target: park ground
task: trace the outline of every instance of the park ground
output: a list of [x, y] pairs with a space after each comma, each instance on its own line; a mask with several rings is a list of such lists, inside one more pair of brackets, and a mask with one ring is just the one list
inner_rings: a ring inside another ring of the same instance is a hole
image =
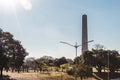
[[[55, 71], [51, 72], [48, 72], [44, 73], [46, 72], [43, 73], [30, 71], [28, 72], [23, 72], [17, 73], [19, 72], [13, 72], [13, 73], [9, 71], [10, 72], [3, 71], [4, 76], [10, 79], [4, 79], [7, 80], [75, 80], [75, 78], [74, 77], [67, 74], [68, 73], [60, 72], [53, 72]], [[108, 80], [108, 72], [106, 71], [104, 72], [103, 70], [101, 74], [98, 74], [96, 70], [94, 69], [93, 68], [94, 73], [93, 74], [94, 77], [85, 79], [83, 80]], [[110, 80], [111, 79], [120, 78], [120, 72], [115, 73], [113, 74], [114, 73], [109, 73]], [[80, 78], [76, 79], [79, 80], [80, 80]]]
[[[15, 73], [9, 72], [4, 72], [4, 75], [10, 75], [8, 76], [10, 80], [74, 80], [74, 77], [70, 76], [65, 73], [58, 72], [44, 73], [38, 73], [32, 72], [26, 73], [20, 72], [22, 73], [13, 72]], [[89, 79], [84, 79], [87, 80], [97, 80], [93, 78], [87, 78]], [[79, 78], [76, 80], [81, 80]]]

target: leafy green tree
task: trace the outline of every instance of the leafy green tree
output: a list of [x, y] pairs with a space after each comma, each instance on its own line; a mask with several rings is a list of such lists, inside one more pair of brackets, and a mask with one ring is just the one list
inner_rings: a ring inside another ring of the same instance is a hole
[[[91, 59], [91, 52], [90, 51], [85, 52], [86, 53], [85, 56], [83, 52], [83, 55], [80, 56], [80, 57], [77, 57], [74, 59], [74, 65], [73, 65], [73, 68], [69, 69], [67, 72], [68, 74], [71, 75], [75, 77], [75, 80], [77, 79], [77, 77], [80, 77], [81, 80], [83, 80], [84, 78], [91, 77], [92, 75], [91, 75], [92, 74], [92, 71], [91, 68], [90, 68], [91, 66], [88, 65], [92, 65], [89, 63], [91, 61], [87, 59]], [[86, 54], [88, 54], [86, 55]], [[83, 56], [84, 55], [84, 56]], [[84, 60], [85, 59], [85, 60]]]
[[99, 73], [101, 72], [102, 68], [106, 67], [106, 62], [105, 58], [106, 60], [106, 56], [108, 52], [108, 51], [101, 49], [92, 49], [92, 51], [88, 51], [84, 52], [83, 56], [84, 58], [84, 63], [89, 66], [94, 67], [96, 68]]
[[83, 80], [83, 78], [86, 78], [91, 76], [91, 71], [90, 67], [84, 64], [79, 64], [77, 70], [76, 68], [77, 71], [76, 72], [78, 76], [79, 76], [81, 80]]
[[14, 63], [11, 63], [11, 67], [12, 67], [18, 70], [19, 73], [21, 67], [24, 62], [24, 59], [27, 54], [28, 54], [24, 48], [22, 46], [18, 40], [15, 40], [12, 46], [11, 47], [12, 51], [13, 49], [13, 57], [9, 60]]
[[35, 64], [33, 63], [35, 59], [34, 57], [29, 57], [26, 59], [25, 60], [22, 66], [23, 72], [25, 71], [29, 72], [29, 69], [35, 69], [33, 68]]
[[68, 62], [65, 57], [62, 57], [58, 59], [56, 58], [54, 61], [54, 65], [58, 67], [60, 67], [60, 65], [67, 63], [68, 63]]
[[65, 70], [67, 71], [68, 70], [70, 65], [67, 63], [65, 64], [60, 65], [61, 70], [62, 68], [62, 73], [64, 69]]
[[119, 59], [116, 57], [120, 55], [119, 54], [116, 50], [110, 50], [96, 49], [92, 49], [92, 51], [87, 51], [83, 53], [84, 61], [85, 64], [89, 66], [94, 67], [97, 69], [98, 73], [100, 73], [103, 68], [104, 70], [106, 66], [111, 72], [115, 72], [115, 69], [116, 71], [119, 67], [120, 68], [119, 64], [120, 65]]
[[21, 66], [26, 55], [28, 55], [28, 54], [21, 44], [20, 43], [19, 41], [14, 39], [12, 34], [8, 32], [4, 32], [1, 28], [0, 31], [0, 68], [1, 74], [0, 74], [2, 78], [2, 74], [3, 68], [7, 69], [11, 66], [13, 66], [17, 67]]
[[34, 57], [29, 57], [26, 59], [25, 60], [24, 64], [28, 66], [28, 67], [32, 69], [34, 65], [34, 63], [33, 63], [35, 59]]
[[83, 63], [87, 65], [92, 66], [95, 64], [95, 59], [93, 55], [94, 55], [92, 51], [85, 51], [82, 56], [83, 56]]
[[46, 71], [48, 72], [49, 70], [49, 66], [46, 65], [48, 64], [42, 63], [41, 68], [43, 72]]
[[106, 66], [106, 60], [105, 62], [106, 53], [107, 55], [108, 51], [102, 49], [98, 50], [95, 50], [93, 49], [94, 62], [93, 66], [97, 69], [99, 73], [101, 73], [102, 68]]
[[91, 77], [92, 76], [91, 72], [91, 68], [88, 66], [82, 63], [77, 64], [79, 65], [74, 65], [73, 68], [67, 71], [68, 74], [74, 76], [77, 80], [77, 77], [80, 77], [81, 80], [85, 79], [83, 78]]
[[35, 60], [34, 63], [34, 70], [41, 71], [39, 72], [44, 71], [48, 71], [48, 65], [45, 63], [44, 62], [41, 58], [39, 58]]
[[111, 70], [109, 71], [113, 73], [114, 72], [118, 69], [120, 68], [120, 59], [118, 58], [119, 54], [118, 51], [114, 50], [109, 51], [109, 54], [107, 54], [108, 60], [106, 61], [107, 63], [106, 62], [108, 69]]
[[54, 66], [54, 58], [50, 56], [44, 56], [39, 59], [44, 63], [48, 65], [46, 66]]
[[77, 64], [81, 63], [81, 57], [77, 57], [75, 58], [73, 63], [76, 64]]
[[[39, 65], [40, 67], [38, 59], [36, 59], [32, 61], [32, 70], [33, 68], [34, 72], [41, 70], [39, 68]], [[38, 69], [39, 69], [40, 70], [38, 70]]]

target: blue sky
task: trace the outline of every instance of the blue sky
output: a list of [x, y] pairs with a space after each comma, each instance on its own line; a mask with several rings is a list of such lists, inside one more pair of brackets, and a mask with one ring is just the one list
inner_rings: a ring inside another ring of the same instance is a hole
[[[90, 43], [89, 44], [89, 49], [90, 49], [96, 44], [100, 44], [104, 45], [107, 49], [115, 49], [119, 51], [120, 49], [120, 44], [119, 46], [120, 40], [120, 21], [119, 23], [120, 15], [120, 1], [118, 0], [28, 0], [32, 6], [33, 7], [29, 10], [25, 10], [20, 4], [16, 6], [14, 6], [14, 8], [9, 6], [9, 7], [0, 6], [0, 26], [4, 31], [8, 31], [12, 33], [14, 36], [14, 38], [21, 41], [23, 46], [24, 46], [29, 53], [29, 57], [35, 57], [37, 58], [46, 55], [54, 57], [59, 57], [57, 58], [64, 56], [68, 58], [72, 58], [72, 60], [75, 56], [75, 49], [71, 46], [59, 43], [61, 41], [65, 41], [74, 45], [76, 41], [79, 44], [81, 44], [82, 23], [82, 16], [83, 14], [87, 14], [88, 22], [88, 32], [89, 40], [94, 40], [94, 42]], [[81, 53], [81, 47], [79, 47], [78, 50], [78, 55], [82, 54]]]

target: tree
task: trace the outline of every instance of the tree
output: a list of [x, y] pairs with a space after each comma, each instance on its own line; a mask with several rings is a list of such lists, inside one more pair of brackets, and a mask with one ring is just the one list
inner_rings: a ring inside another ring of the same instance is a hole
[[15, 67], [18, 71], [19, 72], [21, 67], [24, 62], [24, 59], [27, 54], [28, 54], [24, 48], [22, 46], [18, 40], [14, 40], [12, 47], [11, 45], [11, 50], [13, 50], [13, 55], [11, 59], [9, 60], [14, 63], [11, 63], [11, 67], [14, 69]]
[[29, 57], [26, 59], [25, 60], [24, 64], [28, 66], [30, 67], [28, 68], [32, 68], [33, 66], [33, 61], [36, 59], [33, 57]]
[[39, 66], [39, 62], [38, 59], [36, 59], [32, 61], [32, 69], [35, 71], [33, 72], [38, 71]]
[[110, 50], [112, 51], [109, 51], [108, 55], [107, 53], [108, 58], [106, 62], [107, 62], [106, 65], [107, 63], [107, 67], [110, 71], [110, 72], [114, 73], [115, 71], [116, 70], [120, 68], [120, 62], [118, 61], [120, 61], [118, 57], [119, 55], [118, 51], [114, 50]]
[[55, 66], [60, 67], [60, 65], [67, 63], [68, 63], [65, 57], [62, 57], [58, 59], [56, 58], [54, 61]]
[[102, 68], [106, 66], [106, 62], [105, 57], [106, 59], [106, 54], [108, 54], [108, 51], [100, 49], [101, 50], [95, 50], [93, 49], [94, 62], [93, 66], [98, 70], [98, 73], [101, 73]]
[[47, 64], [47, 66], [53, 66], [54, 64], [54, 58], [50, 56], [44, 56], [40, 58], [43, 63]]
[[73, 66], [73, 68], [67, 71], [68, 74], [74, 76], [75, 76], [76, 80], [78, 76], [79, 77], [80, 77], [81, 80], [83, 80], [83, 78], [91, 77], [92, 76], [91, 72], [91, 68], [88, 66], [82, 63], [80, 63], [78, 64]]
[[100, 73], [102, 69], [105, 69], [105, 67], [109, 69], [111, 73], [112, 72], [115, 72], [115, 69], [116, 71], [119, 67], [120, 69], [120, 65], [119, 58], [116, 56], [119, 56], [119, 53], [115, 50], [108, 50], [98, 49], [100, 50], [96, 49], [92, 49], [92, 51], [87, 51], [83, 53], [84, 61], [85, 64], [89, 66], [94, 67], [97, 69], [98, 73]]
[[28, 54], [19, 41], [14, 39], [12, 34], [8, 32], [3, 32], [2, 28], [1, 30], [0, 28], [0, 68], [1, 74], [0, 74], [2, 78], [2, 74], [3, 68], [7, 69], [11, 66], [13, 66], [17, 67], [21, 66], [26, 55], [28, 55]]
[[60, 65], [60, 68], [62, 69], [62, 73], [64, 69], [66, 71], [69, 69], [70, 65], [68, 63]]
[[103, 49], [104, 50], [105, 50], [105, 46], [100, 44], [95, 44], [94, 47], [94, 49], [99, 50]]
[[25, 59], [25, 61], [23, 65], [22, 64], [23, 71], [27, 71], [27, 73], [29, 69], [34, 69], [34, 65], [36, 64], [33, 63], [35, 59], [34, 57], [27, 57], [29, 58]]
[[66, 59], [68, 63], [72, 65], [73, 64], [73, 60], [68, 58]]
[[78, 76], [79, 76], [81, 80], [83, 80], [83, 78], [86, 78], [91, 76], [91, 71], [90, 67], [84, 64], [79, 64], [77, 70], [76, 68], [77, 71], [76, 72]]
[[94, 63], [95, 58], [93, 56], [93, 52], [91, 51], [85, 51], [83, 54], [83, 60], [84, 64], [91, 66], [94, 65], [95, 61]]
[[99, 73], [101, 72], [102, 68], [106, 66], [106, 59], [105, 61], [106, 57], [106, 56], [108, 52], [105, 50], [101, 49], [97, 50], [99, 49], [92, 49], [92, 51], [88, 51], [84, 52], [83, 56], [84, 58], [84, 63], [89, 66], [94, 67], [96, 68]]
[[[38, 59], [37, 58], [34, 62], [34, 69], [36, 70], [41, 72], [42, 71], [48, 71], [48, 67], [46, 63], [45, 64], [41, 58]], [[38, 70], [38, 69], [39, 69], [40, 70]]]
[[75, 58], [73, 63], [76, 64], [77, 64], [81, 63], [81, 57], [77, 57]]
[[[72, 68], [68, 70], [67, 71], [68, 74], [74, 76], [75, 78], [75, 80], [78, 78], [76, 77], [80, 77], [81, 80], [83, 80], [83, 78], [91, 77], [92, 76], [92, 72], [91, 67], [90, 65], [89, 67], [90, 63], [89, 64], [90, 60], [88, 62], [88, 59], [90, 59], [91, 51], [87, 51], [83, 53], [83, 56], [82, 54], [80, 57], [76, 57], [74, 60], [74, 64]], [[84, 53], [86, 53], [85, 55]]]

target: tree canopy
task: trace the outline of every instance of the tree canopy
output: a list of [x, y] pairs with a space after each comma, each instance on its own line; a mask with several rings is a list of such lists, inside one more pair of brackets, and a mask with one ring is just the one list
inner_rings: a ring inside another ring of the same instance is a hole
[[115, 69], [116, 71], [119, 67], [120, 69], [120, 59], [118, 58], [119, 54], [118, 51], [114, 50], [108, 50], [98, 49], [94, 49], [91, 51], [87, 51], [83, 53], [84, 61], [85, 64], [91, 66], [91, 67], [95, 67], [98, 71], [98, 72], [102, 72], [100, 71], [104, 68], [108, 68], [111, 72], [115, 72]]
[[0, 30], [0, 67], [1, 75], [2, 77], [2, 72], [3, 68], [8, 69], [9, 67], [13, 67], [17, 68], [21, 66], [23, 63], [23, 59], [24, 61], [25, 56], [29, 55], [28, 54], [21, 44], [21, 42], [13, 38], [13, 35], [9, 32], [4, 32], [1, 28]]

